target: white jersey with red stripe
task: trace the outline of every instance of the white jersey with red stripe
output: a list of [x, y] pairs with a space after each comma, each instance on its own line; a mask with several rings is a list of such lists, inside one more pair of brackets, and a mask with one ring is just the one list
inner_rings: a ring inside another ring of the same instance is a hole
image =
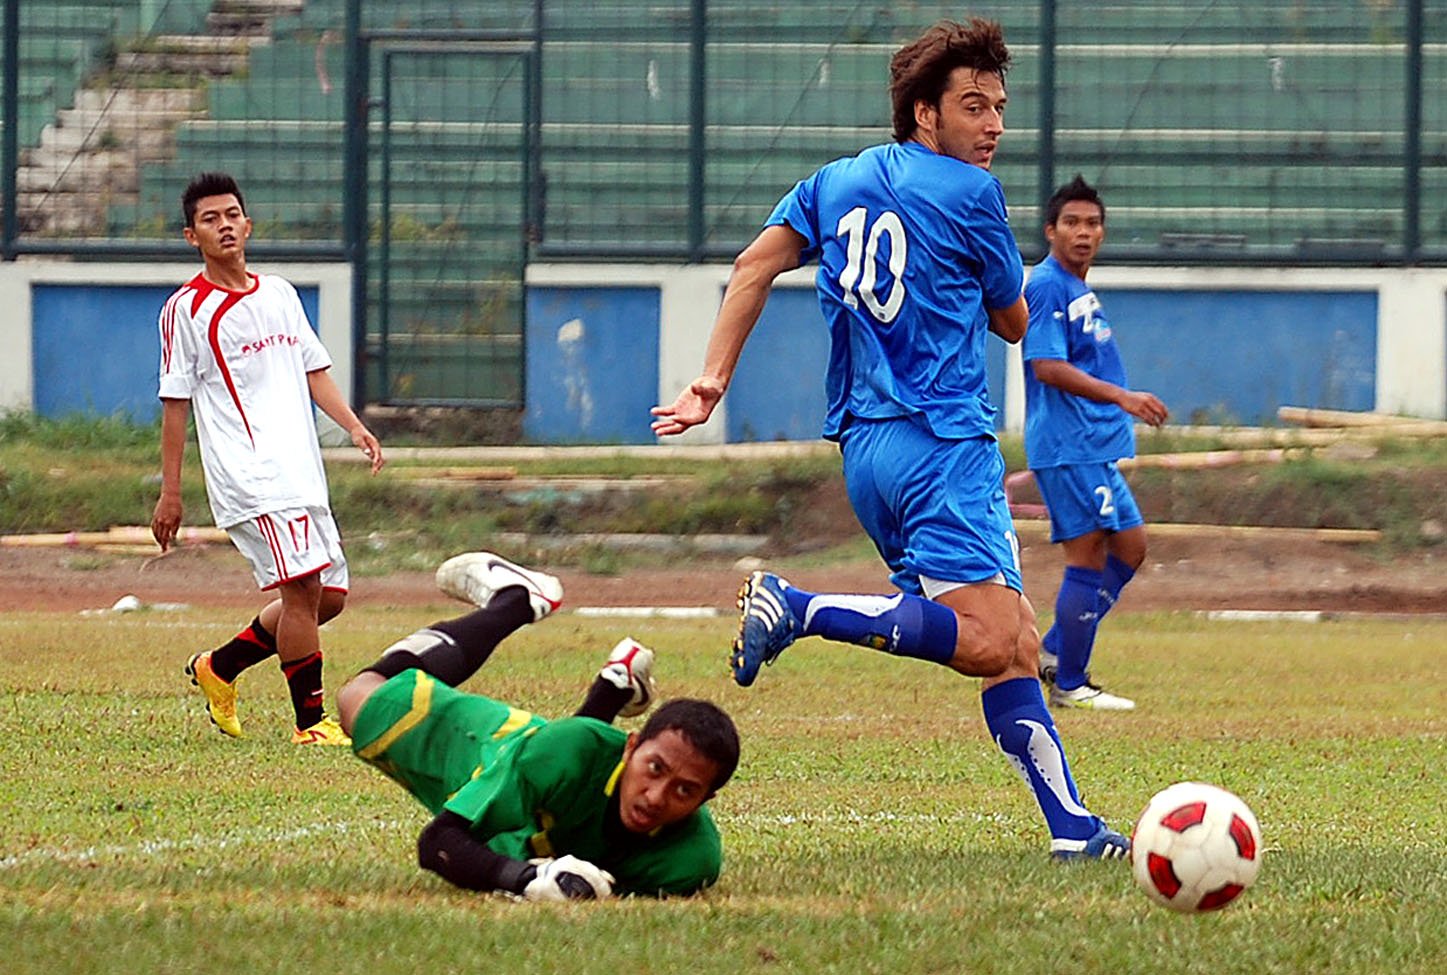
[[328, 490], [318, 442], [307, 373], [332, 366], [330, 357], [310, 326], [295, 289], [280, 276], [252, 274], [251, 290], [234, 291], [215, 285], [199, 273], [166, 301], [159, 318], [161, 345], [159, 396], [163, 399], [187, 399], [192, 403], [209, 500], [216, 525], [224, 528], [280, 509], [328, 505]]

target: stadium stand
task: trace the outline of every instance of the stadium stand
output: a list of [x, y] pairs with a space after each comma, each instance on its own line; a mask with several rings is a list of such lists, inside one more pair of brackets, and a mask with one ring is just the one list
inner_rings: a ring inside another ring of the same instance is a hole
[[[464, 381], [443, 353], [452, 337], [479, 351], [458, 358], [513, 363], [524, 231], [550, 256], [686, 252], [690, 229], [690, 4], [623, 2], [547, 3], [542, 50], [541, 227], [527, 227], [522, 80], [518, 61], [394, 51], [389, 136], [383, 139], [381, 46], [374, 51], [369, 190], [373, 257], [383, 245], [382, 186], [389, 204], [385, 277], [373, 263], [371, 321], [390, 332], [378, 382], [388, 395], [458, 400], [479, 386], [511, 390], [517, 380]], [[1200, 4], [1163, 0], [1059, 9], [1052, 171], [1059, 181], [1084, 172], [1110, 199], [1111, 244], [1161, 256], [1190, 251], [1311, 258], [1333, 243], [1384, 253], [1403, 235], [1405, 62], [1400, 19], [1381, 4], [1336, 0], [1310, 4]], [[144, 24], [155, 3], [54, 2], [22, 44], [21, 136], [31, 167], [20, 188], [49, 194], [52, 220], [26, 226], [54, 233], [77, 232], [53, 198], [69, 173], [104, 174], [109, 233], [142, 237], [174, 233], [176, 189], [201, 168], [235, 171], [267, 240], [338, 240], [343, 210], [344, 0], [185, 0], [159, 5], [165, 16]], [[721, 255], [748, 239], [780, 194], [813, 166], [888, 137], [887, 60], [895, 45], [936, 15], [959, 12], [945, 5], [709, 0], [702, 245]], [[1004, 22], [1018, 59], [1010, 78], [1010, 131], [997, 164], [1024, 248], [1037, 247], [1041, 110], [1038, 2], [1007, 0], [988, 9]], [[532, 0], [442, 4], [431, 0], [362, 4], [366, 28], [528, 30]], [[141, 166], [110, 165], [91, 90], [165, 73], [168, 62], [193, 80], [171, 104], [150, 107], [132, 93]], [[1447, 119], [1430, 103], [1422, 134], [1424, 234], [1447, 244]], [[1447, 84], [1447, 58], [1437, 52], [1426, 60], [1425, 92]], [[176, 39], [239, 35], [245, 46], [188, 47]], [[242, 50], [241, 65], [205, 62]], [[85, 150], [91, 168], [66, 162]]]

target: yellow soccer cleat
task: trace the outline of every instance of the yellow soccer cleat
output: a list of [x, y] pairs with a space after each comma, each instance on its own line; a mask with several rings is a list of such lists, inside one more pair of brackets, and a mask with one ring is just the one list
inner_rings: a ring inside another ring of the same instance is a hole
[[291, 740], [294, 744], [313, 745], [350, 746], [352, 742], [336, 721], [329, 717], [324, 717], [320, 721], [306, 729], [295, 729]]
[[185, 672], [206, 697], [209, 717], [218, 729], [227, 735], [237, 738], [244, 737], [237, 713], [237, 692], [233, 683], [227, 683], [217, 676], [211, 666], [211, 651], [206, 651], [192, 656], [185, 667]]

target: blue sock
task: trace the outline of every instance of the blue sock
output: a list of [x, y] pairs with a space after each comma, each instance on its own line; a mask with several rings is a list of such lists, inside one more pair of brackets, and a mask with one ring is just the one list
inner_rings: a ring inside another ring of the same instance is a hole
[[838, 594], [814, 594], [790, 586], [784, 591], [789, 608], [802, 624], [801, 636], [816, 636], [867, 647], [896, 655], [946, 664], [954, 657], [957, 634], [957, 618], [953, 610], [927, 599], [902, 593], [891, 596]]
[[984, 690], [981, 700], [985, 719], [991, 736], [1031, 789], [1047, 822], [1052, 838], [1078, 840], [1089, 839], [1103, 822], [1083, 807], [1052, 719], [1046, 707], [1039, 682], [1031, 678], [1016, 678]]
[[1134, 576], [1135, 570], [1114, 555], [1108, 555], [1102, 576], [1103, 582], [1100, 592], [1101, 599], [1099, 609], [1099, 616], [1102, 620], [1117, 601], [1121, 592]]
[[1051, 628], [1046, 632], [1042, 638], [1042, 651], [1058, 657], [1059, 653], [1059, 636], [1053, 622]]
[[1057, 634], [1055, 651], [1059, 659], [1056, 683], [1064, 691], [1084, 685], [1099, 619], [1100, 591], [1103, 585], [1103, 573], [1081, 566], [1066, 566], [1055, 606], [1056, 617], [1050, 631]]

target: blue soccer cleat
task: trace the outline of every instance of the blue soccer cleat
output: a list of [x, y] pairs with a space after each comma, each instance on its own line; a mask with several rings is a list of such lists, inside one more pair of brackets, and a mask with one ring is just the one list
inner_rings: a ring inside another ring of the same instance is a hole
[[738, 605], [741, 612], [738, 636], [733, 643], [730, 654], [730, 663], [736, 683], [742, 687], [750, 686], [756, 678], [761, 666], [772, 663], [798, 636], [802, 627], [790, 609], [784, 593], [789, 586], [786, 581], [771, 573], [754, 571], [739, 590]]
[[1062, 862], [1090, 859], [1104, 860], [1129, 858], [1131, 843], [1129, 838], [1111, 829], [1102, 822], [1097, 831], [1089, 838], [1085, 840], [1053, 839], [1051, 845], [1051, 858], [1057, 861]]

